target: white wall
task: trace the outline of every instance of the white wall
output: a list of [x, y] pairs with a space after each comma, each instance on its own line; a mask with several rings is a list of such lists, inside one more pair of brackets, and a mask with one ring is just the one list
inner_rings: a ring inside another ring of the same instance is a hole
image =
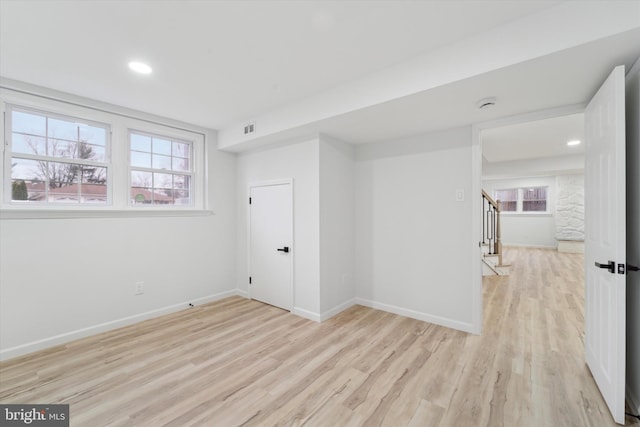
[[238, 238], [237, 257], [237, 288], [243, 293], [248, 294], [248, 237], [247, 233], [248, 215], [248, 185], [252, 183], [277, 179], [293, 178], [294, 198], [294, 240], [292, 249], [294, 256], [294, 307], [293, 312], [316, 320], [320, 319], [320, 233], [319, 204], [320, 200], [319, 187], [319, 139], [315, 137], [294, 144], [262, 151], [243, 153], [237, 157], [237, 234]]
[[[626, 152], [627, 222], [627, 263], [640, 267], [640, 123], [640, 58], [627, 75], [626, 82], [626, 113], [627, 117], [626, 136], [627, 140]], [[640, 413], [640, 272], [630, 272], [627, 276], [627, 305], [626, 309], [627, 319], [627, 352], [626, 356], [627, 398], [635, 414]]]
[[355, 296], [355, 279], [354, 275], [355, 251], [354, 217], [355, 213], [354, 196], [354, 147], [324, 135], [320, 135], [320, 272], [320, 299], [322, 318], [327, 318], [353, 304]]
[[488, 194], [493, 195], [495, 190], [525, 187], [548, 186], [549, 214], [532, 214], [502, 213], [501, 220], [502, 244], [510, 245], [557, 248], [555, 217], [556, 181], [555, 177], [533, 177], [531, 178], [504, 179], [498, 180], [483, 180], [483, 188]]
[[[472, 331], [474, 309], [472, 305], [475, 268], [471, 259], [479, 258], [477, 244], [472, 244], [472, 223], [474, 211], [471, 203], [472, 171], [472, 136], [470, 126], [401, 140], [361, 146], [356, 150], [356, 292], [360, 303], [462, 330]], [[455, 196], [457, 188], [465, 191], [465, 201], [457, 202]]]
[[[186, 308], [189, 302], [196, 304], [235, 293], [235, 270], [233, 266], [235, 254], [235, 157], [209, 146], [209, 197], [215, 211], [214, 216], [174, 217], [126, 217], [71, 219], [0, 219], [0, 357], [8, 358], [178, 309]], [[145, 294], [134, 296], [135, 281], [145, 281]]]

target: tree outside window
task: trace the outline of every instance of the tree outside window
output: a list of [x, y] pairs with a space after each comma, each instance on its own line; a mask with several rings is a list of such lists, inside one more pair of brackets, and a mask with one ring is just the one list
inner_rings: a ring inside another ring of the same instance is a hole
[[107, 203], [107, 165], [106, 160], [108, 126], [90, 123], [77, 119], [54, 117], [43, 113], [11, 108], [10, 112], [11, 116], [11, 161], [12, 201], [47, 203], [53, 202], [76, 203]]

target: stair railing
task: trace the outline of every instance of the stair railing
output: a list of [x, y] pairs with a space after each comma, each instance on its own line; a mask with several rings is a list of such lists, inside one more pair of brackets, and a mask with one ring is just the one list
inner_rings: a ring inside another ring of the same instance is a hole
[[489, 250], [488, 255], [498, 255], [498, 266], [502, 266], [502, 245], [501, 241], [500, 208], [500, 201], [496, 201], [483, 190], [482, 189], [483, 209], [483, 244], [488, 245]]

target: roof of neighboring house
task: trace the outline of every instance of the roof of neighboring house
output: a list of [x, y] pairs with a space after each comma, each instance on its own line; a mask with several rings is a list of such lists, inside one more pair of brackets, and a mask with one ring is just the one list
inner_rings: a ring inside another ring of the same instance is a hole
[[[156, 192], [141, 188], [131, 188], [131, 197], [134, 197], [139, 194], [144, 196], [145, 200], [153, 200], [161, 202], [172, 202], [173, 198], [161, 192]], [[84, 196], [103, 196], [106, 200], [106, 185], [100, 184], [92, 184], [89, 183], [81, 185], [81, 194]], [[49, 195], [77, 195], [79, 191], [78, 184], [71, 184], [60, 187], [49, 188]], [[40, 193], [34, 198], [30, 197], [31, 200], [36, 200], [43, 196], [44, 196], [45, 186], [45, 182], [32, 182], [27, 184], [27, 189], [29, 193]]]

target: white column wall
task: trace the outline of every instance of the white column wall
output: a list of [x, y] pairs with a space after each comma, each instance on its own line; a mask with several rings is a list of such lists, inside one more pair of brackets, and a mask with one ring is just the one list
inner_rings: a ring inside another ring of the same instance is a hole
[[292, 249], [294, 257], [294, 305], [293, 312], [315, 320], [320, 320], [320, 217], [319, 205], [320, 201], [319, 188], [319, 141], [317, 136], [300, 142], [265, 150], [238, 155], [237, 176], [238, 199], [237, 204], [237, 234], [238, 238], [237, 259], [237, 289], [247, 296], [249, 271], [248, 262], [248, 187], [250, 183], [262, 182], [272, 180], [293, 178], [294, 216], [294, 240]]
[[[470, 244], [474, 211], [471, 203], [472, 173], [472, 135], [470, 126], [396, 141], [392, 141], [358, 147], [356, 157], [356, 292], [360, 303], [461, 330], [473, 331], [474, 255], [479, 260], [478, 248]], [[465, 196], [464, 201], [456, 201], [457, 190], [462, 190]]]
[[355, 240], [354, 227], [355, 223], [354, 184], [354, 157], [355, 151], [353, 146], [324, 135], [320, 135], [320, 271], [321, 318], [325, 319], [354, 303], [355, 293], [355, 278], [354, 274], [355, 254]]

